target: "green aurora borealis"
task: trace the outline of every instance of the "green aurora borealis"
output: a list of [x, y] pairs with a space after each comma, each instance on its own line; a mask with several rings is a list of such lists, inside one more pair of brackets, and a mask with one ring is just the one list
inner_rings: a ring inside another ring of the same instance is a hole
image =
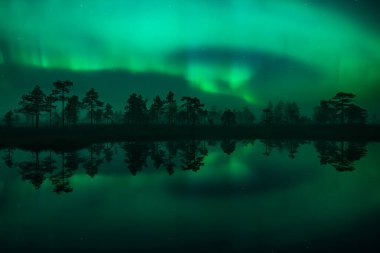
[[[98, 73], [106, 73], [107, 79], [114, 71], [137, 75], [152, 73], [184, 81], [177, 84], [176, 92], [180, 94], [190, 91], [203, 95], [204, 100], [210, 95], [222, 98], [231, 98], [231, 106], [236, 101], [262, 106], [269, 100], [295, 100], [308, 110], [320, 99], [328, 98], [340, 90], [356, 93], [361, 103], [372, 111], [379, 108], [376, 94], [379, 94], [380, 72], [380, 33], [374, 25], [355, 13], [345, 11], [343, 3], [356, 1], [339, 1], [342, 6], [333, 6], [316, 1], [286, 0], [271, 1], [247, 0], [200, 0], [188, 1], [154, 0], [127, 1], [117, 0], [70, 1], [50, 0], [31, 1], [23, 0], [2, 0], [0, 4], [0, 92], [5, 98], [0, 105], [0, 111], [13, 107], [20, 94], [38, 83], [45, 87], [59, 79], [73, 79], [77, 86], [82, 86], [81, 92], [93, 86], [101, 91], [110, 86], [97, 78], [76, 78], [84, 75], [89, 76]], [[129, 93], [139, 86], [138, 78], [134, 84], [117, 77], [111, 77], [114, 87]], [[153, 94], [158, 90], [164, 94], [169, 89], [162, 83], [156, 83], [155, 78], [151, 78], [150, 86]], [[104, 92], [104, 99], [124, 102], [127, 95], [122, 96]], [[219, 99], [221, 105], [226, 106], [225, 99]], [[361, 7], [361, 3], [357, 1], [356, 6]]]

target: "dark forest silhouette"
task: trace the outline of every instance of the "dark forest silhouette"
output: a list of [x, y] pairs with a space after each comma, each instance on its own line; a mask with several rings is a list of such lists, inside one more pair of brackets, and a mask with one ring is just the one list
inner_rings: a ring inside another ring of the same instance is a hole
[[[38, 85], [29, 93], [23, 95], [19, 104], [19, 108], [7, 112], [2, 120], [7, 127], [23, 124], [17, 115], [21, 114], [25, 115], [26, 122], [39, 128], [42, 116], [45, 120], [44, 123], [50, 127], [57, 126], [66, 127], [80, 123], [101, 124], [125, 124], [142, 126], [146, 125], [189, 126], [210, 126], [217, 125], [228, 127], [243, 125], [248, 126], [255, 124], [266, 125], [296, 125], [319, 124], [350, 124], [363, 125], [367, 123], [368, 111], [353, 103], [355, 94], [340, 92], [329, 100], [322, 100], [316, 108], [311, 118], [301, 115], [299, 106], [294, 102], [278, 102], [275, 106], [271, 102], [262, 110], [261, 121], [257, 121], [253, 112], [247, 106], [241, 110], [227, 109], [221, 111], [212, 106], [208, 108], [197, 97], [183, 96], [177, 101], [173, 92], [169, 91], [164, 99], [157, 95], [149, 106], [149, 101], [140, 94], [133, 93], [127, 98], [124, 110], [115, 110], [111, 104], [101, 101], [98, 92], [92, 87], [83, 98], [70, 94], [70, 89], [74, 86], [72, 81], [55, 81], [51, 92], [47, 96]], [[61, 113], [56, 112], [59, 103], [61, 108]], [[84, 113], [86, 117], [80, 117]]]
[[[168, 175], [173, 175], [177, 169], [195, 172], [199, 171], [205, 164], [205, 159], [208, 155], [208, 148], [218, 146], [225, 155], [232, 156], [238, 143], [245, 145], [249, 144], [254, 145], [254, 140], [249, 141], [243, 140], [225, 139], [220, 141], [208, 140], [172, 141], [156, 142], [128, 141], [119, 145], [111, 143], [97, 143], [89, 145], [88, 149], [63, 151], [47, 151], [33, 150], [29, 159], [19, 162], [14, 162], [14, 149], [10, 147], [3, 150], [1, 159], [9, 169], [17, 168], [23, 180], [28, 181], [37, 189], [41, 187], [45, 180], [49, 180], [53, 186], [53, 191], [57, 193], [69, 193], [74, 190], [69, 180], [72, 176], [82, 170], [89, 176], [93, 178], [99, 173], [99, 168], [111, 162], [120, 145], [124, 153], [124, 161], [129, 172], [132, 176], [136, 176], [146, 168], [165, 169]], [[355, 162], [367, 155], [366, 143], [362, 142], [342, 141], [324, 141], [320, 140], [313, 143], [321, 165], [329, 165], [341, 172], [355, 170]], [[259, 154], [270, 157], [274, 149], [292, 159], [297, 159], [298, 147], [311, 142], [302, 140], [291, 140], [261, 139], [264, 149]]]

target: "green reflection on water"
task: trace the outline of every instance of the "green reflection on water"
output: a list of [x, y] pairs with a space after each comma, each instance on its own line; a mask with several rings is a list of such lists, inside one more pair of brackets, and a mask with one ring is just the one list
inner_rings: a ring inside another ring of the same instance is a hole
[[[0, 175], [0, 240], [4, 245], [22, 249], [29, 247], [48, 249], [104, 249], [108, 247], [127, 249], [161, 249], [167, 247], [182, 248], [185, 244], [188, 248], [214, 245], [225, 249], [239, 248], [280, 249], [291, 247], [329, 247], [329, 238], [349, 234], [348, 241], [359, 240], [353, 236], [357, 228], [372, 220], [375, 224], [379, 221], [376, 214], [380, 209], [380, 201], [378, 144], [369, 143], [366, 156], [355, 162], [355, 171], [339, 172], [331, 165], [322, 166], [312, 142], [299, 146], [294, 159], [288, 156], [288, 149], [271, 146], [270, 156], [263, 155], [267, 149], [265, 142], [257, 141], [253, 143], [237, 143], [235, 151], [229, 155], [223, 152], [218, 141], [215, 145], [207, 145], [207, 155], [201, 168], [195, 172], [182, 170], [177, 167], [171, 177], [164, 169], [155, 169], [152, 161], [148, 159], [146, 168], [133, 177], [124, 162], [125, 154], [119, 145], [115, 145], [113, 160], [108, 163], [104, 161], [98, 168], [98, 174], [91, 178], [83, 168], [76, 170], [68, 180], [75, 191], [67, 194], [56, 194], [50, 181], [46, 180], [37, 191], [30, 182], [21, 181], [17, 168], [7, 168], [2, 165]], [[15, 150], [15, 160], [23, 161], [32, 157], [29, 152]], [[80, 154], [87, 159], [89, 150], [81, 150]], [[45, 157], [49, 152], [42, 152], [40, 156]], [[53, 155], [59, 162], [59, 153]], [[369, 226], [367, 231], [370, 236], [372, 231]], [[174, 162], [181, 162], [177, 157]], [[317, 244], [322, 240], [325, 244]]]

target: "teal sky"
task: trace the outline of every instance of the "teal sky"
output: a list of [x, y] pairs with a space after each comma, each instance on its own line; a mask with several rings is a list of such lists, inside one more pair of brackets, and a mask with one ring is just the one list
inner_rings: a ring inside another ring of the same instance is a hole
[[36, 1], [18, 0], [2, 0], [0, 6], [0, 112], [15, 107], [22, 93], [39, 84], [48, 91], [53, 81], [60, 79], [72, 79], [76, 85], [75, 91], [81, 95], [92, 86], [98, 89], [104, 100], [112, 101], [117, 106], [121, 106], [130, 92], [140, 92], [150, 98], [156, 94], [164, 95], [169, 89], [180, 95], [197, 95], [207, 103], [223, 107], [249, 105], [260, 108], [270, 100], [295, 100], [308, 112], [320, 99], [329, 98], [339, 91], [353, 92], [358, 95], [358, 103], [373, 111], [380, 108], [378, 100], [380, 77], [380, 31], [377, 26], [376, 10], [380, 8], [369, 1], [333, 1], [279, 0], [275, 1], [245, 0], [195, 0], [191, 1], [155, 0], [126, 1], [118, 0], [103, 1], [45, 0]]

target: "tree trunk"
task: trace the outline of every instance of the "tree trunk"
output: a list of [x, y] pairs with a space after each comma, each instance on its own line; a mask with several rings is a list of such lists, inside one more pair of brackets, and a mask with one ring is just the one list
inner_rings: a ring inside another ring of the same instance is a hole
[[52, 111], [50, 107], [49, 116], [49, 123], [51, 129], [52, 126]]
[[39, 113], [37, 113], [36, 116], [36, 128], [39, 128]]
[[39, 155], [39, 151], [37, 151], [36, 154], [36, 167], [38, 171], [40, 170], [40, 166]]
[[65, 153], [63, 152], [61, 153], [62, 163], [62, 180], [63, 184], [61, 185], [65, 185], [65, 163], [64, 165]]
[[93, 105], [91, 102], [91, 109], [90, 113], [91, 125], [93, 125]]
[[62, 167], [63, 171], [65, 166], [64, 164], [65, 154], [64, 152], [63, 152], [61, 153], [61, 157], [62, 161], [61, 159]]
[[63, 129], [65, 125], [64, 124], [64, 108], [65, 110], [64, 105], [65, 98], [64, 95], [64, 90], [62, 90], [62, 125]]

